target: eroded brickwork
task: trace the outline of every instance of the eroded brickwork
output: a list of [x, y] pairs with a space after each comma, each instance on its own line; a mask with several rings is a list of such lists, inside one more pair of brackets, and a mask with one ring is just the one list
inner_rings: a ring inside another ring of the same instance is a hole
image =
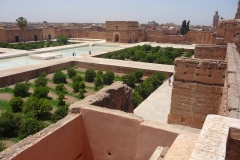
[[222, 96], [226, 68], [227, 66], [225, 61], [212, 60], [190, 59], [175, 59], [175, 69], [173, 86], [171, 104], [171, 108], [170, 113], [168, 117], [168, 123], [173, 124], [178, 124], [185, 125], [197, 128], [201, 128], [208, 114], [218, 114]]
[[138, 27], [139, 25], [137, 21], [106, 21], [106, 41], [109, 42], [114, 42], [127, 43], [131, 43], [138, 42]]
[[213, 44], [215, 43], [216, 35], [212, 32], [205, 32], [193, 31], [189, 31], [184, 37], [183, 41], [182, 42], [182, 43], [187, 44]]
[[235, 43], [238, 48], [239, 51], [240, 47], [240, 19], [235, 19], [233, 20], [221, 20], [219, 23], [216, 38], [216, 44], [221, 45], [227, 45], [229, 43]]
[[121, 82], [115, 82], [115, 83], [102, 89], [98, 92], [93, 95], [91, 95], [82, 100], [82, 103], [86, 103], [90, 105], [94, 105], [97, 106], [111, 109], [115, 109], [131, 113], [133, 113], [134, 105], [133, 107], [132, 96], [132, 89], [126, 85]]
[[225, 60], [227, 47], [226, 45], [197, 45], [195, 48], [194, 54], [194, 58], [205, 59], [210, 59]]

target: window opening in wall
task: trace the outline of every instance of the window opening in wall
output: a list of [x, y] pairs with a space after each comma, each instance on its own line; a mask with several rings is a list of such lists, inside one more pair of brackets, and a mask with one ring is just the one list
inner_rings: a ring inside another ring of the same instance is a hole
[[114, 26], [116, 27], [117, 30], [118, 28], [118, 26]]
[[49, 33], [48, 38], [49, 39], [51, 39], [51, 35]]

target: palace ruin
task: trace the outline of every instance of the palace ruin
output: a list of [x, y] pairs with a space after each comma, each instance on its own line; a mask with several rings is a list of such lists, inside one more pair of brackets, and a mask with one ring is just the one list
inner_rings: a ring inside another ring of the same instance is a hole
[[[69, 112], [68, 116], [56, 123], [48, 127], [36, 134], [28, 137], [11, 147], [0, 153], [0, 159], [28, 159], [41, 160], [44, 152], [44, 159], [61, 159], [90, 160], [94, 159], [101, 160], [111, 159], [142, 160], [151, 159], [178, 160], [196, 160], [217, 159], [238, 160], [240, 156], [240, 117], [239, 112], [240, 98], [240, 70], [239, 68], [240, 58], [239, 54], [240, 46], [239, 36], [240, 32], [240, 21], [239, 17], [240, 5], [239, 1], [238, 11], [234, 20], [220, 20], [217, 31], [217, 33], [189, 33], [185, 36], [169, 38], [160, 34], [155, 36], [153, 32], [147, 34], [143, 33], [139, 34], [134, 29], [138, 22], [132, 22], [133, 30], [128, 31], [129, 24], [121, 22], [107, 22], [110, 27], [106, 32], [107, 41], [112, 42], [121, 42], [130, 43], [146, 39], [150, 41], [182, 43], [194, 42], [200, 44], [196, 46], [194, 58], [190, 58], [176, 59], [171, 103], [171, 109], [168, 118], [168, 124], [147, 121], [131, 113], [126, 113], [116, 110], [106, 109], [108, 108], [126, 110], [125, 105], [113, 105], [121, 102], [126, 105], [130, 96], [131, 89], [123, 87], [126, 92], [122, 92], [121, 96], [117, 97], [115, 93], [111, 92], [105, 97], [110, 97], [112, 102], [98, 95], [97, 103], [88, 103], [93, 100], [88, 99], [74, 103], [69, 108]], [[111, 66], [89, 63], [83, 63], [77, 60], [68, 59], [56, 61], [55, 64], [43, 64], [39, 67], [29, 69], [23, 67], [21, 71], [1, 72], [0, 84], [13, 83], [22, 80], [22, 75], [33, 78], [40, 74], [43, 70], [48, 73], [52, 72], [61, 65], [64, 68], [70, 65], [82, 65], [91, 68], [108, 68], [128, 72], [133, 68], [125, 67]], [[145, 70], [145, 74], [153, 73], [153, 70]], [[112, 84], [119, 87], [124, 84]], [[183, 126], [189, 126], [193, 128], [186, 128]], [[200, 134], [199, 130], [194, 128], [201, 128]]]

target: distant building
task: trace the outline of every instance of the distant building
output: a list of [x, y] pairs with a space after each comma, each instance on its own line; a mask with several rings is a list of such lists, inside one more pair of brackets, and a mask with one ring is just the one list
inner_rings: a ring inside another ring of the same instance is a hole
[[214, 16], [213, 17], [213, 27], [214, 29], [217, 28], [219, 20], [219, 18], [218, 11], [216, 11]]
[[237, 14], [236, 12], [235, 19], [240, 19], [240, 0], [239, 0], [238, 5]]

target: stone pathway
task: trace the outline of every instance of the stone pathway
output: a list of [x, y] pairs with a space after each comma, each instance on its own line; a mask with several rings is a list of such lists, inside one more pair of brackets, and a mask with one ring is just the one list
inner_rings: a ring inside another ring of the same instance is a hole
[[116, 60], [100, 58], [96, 58], [88, 56], [77, 56], [73, 58], [75, 59], [73, 60], [80, 62], [85, 62], [97, 64], [111, 65], [114, 66], [126, 67], [133, 68], [146, 69], [160, 71], [173, 73], [174, 71], [174, 66], [172, 65], [168, 65], [160, 64], [150, 63], [138, 62], [132, 61]]
[[[167, 123], [167, 118], [170, 111], [171, 98], [172, 90], [172, 86], [170, 86], [168, 85], [168, 81], [166, 81], [146, 99], [134, 110], [134, 114], [141, 117], [145, 120], [157, 121], [158, 122]], [[171, 76], [171, 78], [173, 82], [173, 78]]]

